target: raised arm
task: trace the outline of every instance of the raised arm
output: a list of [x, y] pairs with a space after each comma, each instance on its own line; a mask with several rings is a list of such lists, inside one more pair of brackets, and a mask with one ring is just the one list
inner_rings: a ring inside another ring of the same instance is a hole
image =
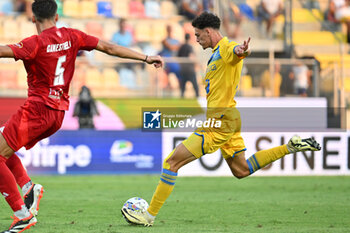
[[0, 46], [0, 57], [3, 58], [13, 58], [14, 56], [14, 54], [11, 48], [7, 46]]
[[237, 56], [240, 57], [246, 57], [250, 55], [251, 51], [249, 47], [250, 38], [249, 36], [248, 40], [246, 40], [240, 45], [235, 47], [235, 51], [234, 51]]
[[116, 56], [123, 58], [128, 58], [130, 59], [143, 61], [149, 64], [153, 64], [156, 68], [158, 68], [162, 67], [164, 63], [162, 58], [159, 56], [151, 56], [145, 55], [125, 47], [114, 44], [101, 40], [99, 40], [96, 49], [109, 55]]

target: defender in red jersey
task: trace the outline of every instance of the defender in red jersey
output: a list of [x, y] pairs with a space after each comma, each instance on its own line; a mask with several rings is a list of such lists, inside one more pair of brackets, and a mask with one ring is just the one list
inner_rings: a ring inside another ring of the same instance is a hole
[[[27, 38], [16, 44], [0, 46], [0, 57], [14, 58], [16, 60], [22, 60], [28, 75], [28, 98], [25, 103], [0, 129], [0, 191], [14, 212], [14, 220], [9, 229], [3, 232], [22, 232], [37, 223], [36, 217], [39, 207], [40, 200], [43, 194], [43, 187], [39, 184], [33, 184], [22, 165], [20, 159], [13, 153], [24, 146], [29, 149], [42, 139], [54, 134], [61, 126], [64, 116], [64, 111], [69, 109], [69, 86], [73, 76], [76, 57], [79, 50], [91, 50], [95, 49], [113, 56], [143, 61], [158, 68], [163, 66], [163, 60], [158, 56], [148, 56], [123, 47], [106, 42], [77, 30], [69, 28], [56, 28], [56, 23], [58, 19], [56, 0], [35, 0], [32, 5], [33, 16], [32, 20], [36, 26], [38, 34]], [[17, 188], [17, 184], [22, 188], [23, 200]]]

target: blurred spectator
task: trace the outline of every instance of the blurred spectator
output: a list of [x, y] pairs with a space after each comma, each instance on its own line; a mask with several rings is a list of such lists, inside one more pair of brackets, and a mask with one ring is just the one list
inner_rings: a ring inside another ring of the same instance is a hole
[[302, 4], [304, 8], [311, 9], [320, 9], [320, 5], [318, 0], [305, 0], [307, 1], [302, 1]]
[[115, 33], [114, 34], [112, 37], [112, 42], [125, 47], [129, 47], [129, 48], [133, 45], [134, 39], [132, 34], [127, 28], [126, 20], [122, 18], [119, 22], [119, 31]]
[[[159, 54], [160, 55], [164, 57], [175, 57], [177, 54], [180, 46], [180, 42], [174, 38], [173, 39], [172, 31], [172, 27], [171, 25], [167, 25], [166, 29], [167, 33], [167, 37], [162, 41], [163, 48]], [[166, 63], [166, 65], [165, 70], [167, 74], [172, 73], [174, 73], [179, 79], [180, 75], [179, 73], [180, 71], [180, 67], [178, 63], [174, 62], [169, 62], [171, 63]]]
[[188, 20], [192, 20], [203, 11], [203, 7], [202, 0], [181, 0], [180, 13], [182, 15], [186, 16]]
[[160, 10], [160, 5], [159, 0], [146, 0], [145, 3], [145, 15], [150, 18], [160, 18], [161, 15]]
[[[224, 0], [220, 3], [223, 4], [223, 9], [224, 11], [222, 12], [223, 16], [223, 26], [226, 33], [229, 38], [238, 38], [241, 32], [241, 23], [243, 19], [243, 16], [240, 11], [239, 7], [238, 7], [240, 3], [245, 3], [245, 0], [233, 0], [235, 1], [229, 0]], [[231, 21], [232, 22], [234, 23], [234, 28], [232, 29]]]
[[22, 13], [26, 15], [29, 21], [31, 19], [32, 15], [31, 5], [32, 3], [31, 1], [23, 0], [14, 0], [14, 11], [18, 13]]
[[294, 81], [294, 89], [296, 94], [303, 97], [307, 97], [307, 90], [311, 81], [311, 72], [306, 65], [305, 65], [300, 62], [298, 62], [294, 67], [293, 65], [292, 71], [290, 75], [293, 77]]
[[[181, 97], [184, 97], [185, 87], [186, 89], [186, 84], [189, 80], [191, 82], [195, 91], [196, 97], [198, 97], [199, 96], [198, 85], [196, 77], [195, 69], [195, 65], [192, 61], [187, 63], [181, 63], [180, 68], [180, 81]], [[192, 59], [194, 58], [194, 54], [193, 49], [189, 42], [190, 40], [190, 34], [186, 34], [185, 37], [185, 43], [179, 48], [178, 57], [186, 57]]]
[[280, 95], [283, 96], [287, 96], [294, 95], [294, 75], [292, 75], [292, 67], [289, 65], [287, 65], [284, 70], [282, 67], [281, 71], [282, 77], [282, 81], [280, 91]]
[[326, 17], [327, 21], [333, 24], [332, 27], [335, 27], [341, 23], [345, 23], [347, 30], [347, 41], [349, 44], [350, 40], [350, 1], [348, 0], [330, 0], [329, 4], [329, 8], [326, 12]]
[[14, 9], [16, 12], [23, 13], [26, 11], [26, 0], [15, 0], [14, 3]]
[[[263, 92], [264, 96], [269, 97], [279, 97], [280, 95], [280, 89], [282, 81], [282, 77], [280, 72], [281, 70], [281, 65], [277, 62], [275, 62], [274, 69], [274, 74], [273, 79], [271, 79], [270, 70], [268, 69], [264, 71], [261, 77], [261, 87], [263, 88]], [[270, 92], [273, 90], [273, 93]], [[273, 85], [273, 89], [272, 87]]]
[[258, 10], [258, 16], [260, 19], [260, 21], [266, 21], [266, 32], [268, 37], [271, 38], [272, 36], [272, 28], [274, 23], [276, 19], [283, 11], [283, 1], [281, 0], [261, 0], [261, 2], [258, 7], [257, 12]]
[[79, 94], [79, 99], [75, 105], [74, 109], [74, 113], [73, 116], [75, 116], [79, 118], [79, 125], [80, 129], [85, 128], [95, 128], [93, 120], [93, 116], [95, 115], [99, 115], [99, 113], [94, 100], [88, 87], [84, 86], [83, 85]]
[[146, 17], [145, 16], [145, 11], [144, 6], [142, 0], [130, 0], [129, 5], [129, 13], [131, 17], [142, 18]]
[[214, 0], [202, 0], [203, 10], [206, 11], [213, 12], [214, 8]]

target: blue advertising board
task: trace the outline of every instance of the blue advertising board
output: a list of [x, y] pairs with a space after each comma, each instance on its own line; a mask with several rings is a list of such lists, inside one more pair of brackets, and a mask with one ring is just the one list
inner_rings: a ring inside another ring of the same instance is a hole
[[23, 164], [27, 169], [30, 174], [141, 174], [157, 174], [161, 171], [162, 159], [162, 141], [160, 132], [143, 132], [139, 130], [111, 131], [80, 130], [78, 131], [60, 131], [52, 136], [41, 141], [28, 151], [23, 148], [16, 153], [21, 159]]

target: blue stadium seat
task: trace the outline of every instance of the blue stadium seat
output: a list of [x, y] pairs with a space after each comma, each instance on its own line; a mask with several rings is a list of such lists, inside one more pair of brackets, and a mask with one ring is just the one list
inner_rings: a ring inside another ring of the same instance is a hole
[[112, 3], [108, 1], [99, 1], [97, 4], [97, 8], [98, 14], [106, 17], [113, 17], [112, 9], [113, 7], [112, 8]]

